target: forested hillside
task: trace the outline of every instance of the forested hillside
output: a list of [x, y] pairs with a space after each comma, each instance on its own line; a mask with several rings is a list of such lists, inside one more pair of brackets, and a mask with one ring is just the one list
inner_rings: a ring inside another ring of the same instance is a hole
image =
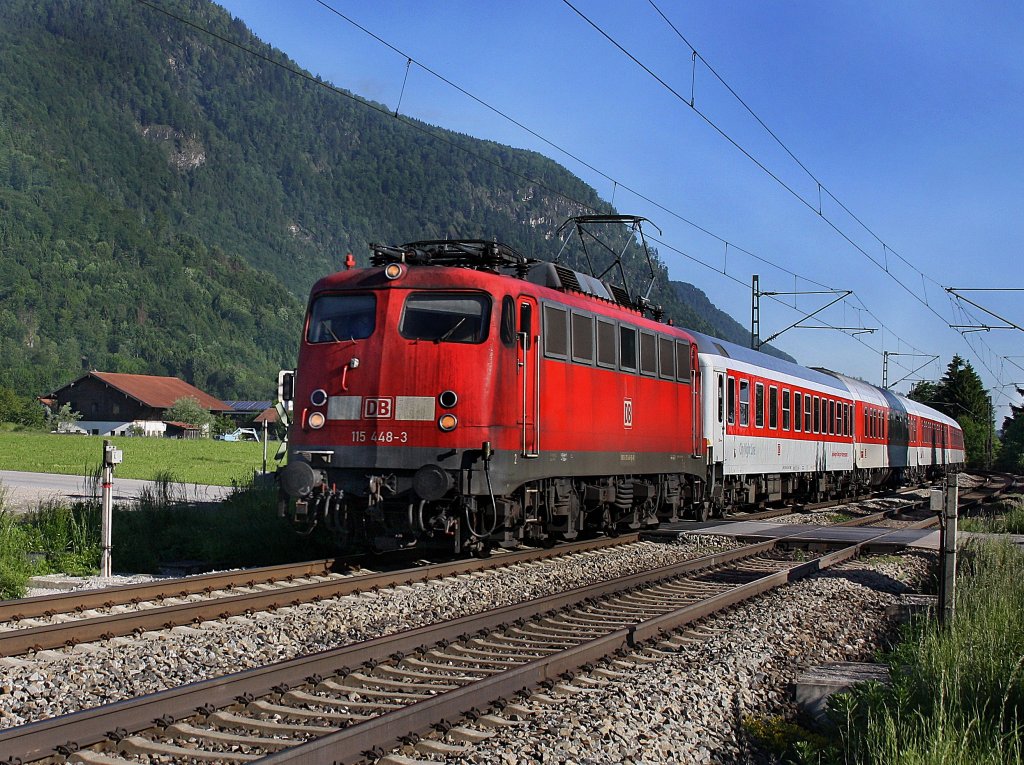
[[[0, 384], [33, 394], [47, 392], [87, 368], [177, 375], [221, 397], [268, 397], [278, 368], [293, 363], [305, 294], [314, 279], [338, 267], [348, 251], [365, 264], [368, 243], [445, 237], [496, 238], [533, 257], [555, 256], [554, 231], [565, 217], [583, 212], [613, 212], [591, 189], [559, 165], [539, 155], [447, 132], [440, 141], [361, 101], [326, 89], [130, 0], [5, 0], [0, 6], [0, 373]], [[165, 0], [160, 6], [294, 69], [297, 65], [253, 37], [246, 27], [206, 0]], [[677, 323], [714, 333], [719, 322], [702, 304], [696, 313], [669, 284], [661, 263], [653, 297]]]

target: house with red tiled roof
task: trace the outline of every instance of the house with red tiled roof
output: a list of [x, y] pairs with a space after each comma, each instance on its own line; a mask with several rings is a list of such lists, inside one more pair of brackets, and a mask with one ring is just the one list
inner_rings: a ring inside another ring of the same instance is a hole
[[215, 415], [233, 411], [228, 404], [177, 378], [158, 376], [101, 372], [93, 370], [49, 395], [57, 408], [67, 404], [82, 415], [78, 427], [93, 435], [124, 435], [130, 432], [140, 432], [146, 435], [166, 435], [189, 429], [187, 425], [168, 421], [164, 412], [181, 398], [194, 398], [200, 406]]

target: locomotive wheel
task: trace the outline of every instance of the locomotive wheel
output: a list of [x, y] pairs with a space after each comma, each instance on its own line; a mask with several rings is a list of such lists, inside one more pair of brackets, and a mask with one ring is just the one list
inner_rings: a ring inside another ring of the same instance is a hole
[[710, 516], [710, 508], [708, 502], [700, 502], [692, 507], [692, 515], [694, 519], [699, 522], [707, 522]]

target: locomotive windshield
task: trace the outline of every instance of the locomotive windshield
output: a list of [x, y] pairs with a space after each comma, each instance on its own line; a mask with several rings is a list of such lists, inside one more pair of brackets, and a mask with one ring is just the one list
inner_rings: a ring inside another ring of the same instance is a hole
[[372, 295], [323, 295], [315, 299], [310, 311], [310, 319], [307, 332], [307, 340], [311, 343], [324, 343], [367, 338], [373, 333], [375, 326], [376, 298]]
[[436, 342], [479, 343], [486, 339], [490, 312], [490, 297], [483, 295], [425, 292], [411, 294], [407, 297], [399, 330], [403, 338], [415, 340], [428, 340]]

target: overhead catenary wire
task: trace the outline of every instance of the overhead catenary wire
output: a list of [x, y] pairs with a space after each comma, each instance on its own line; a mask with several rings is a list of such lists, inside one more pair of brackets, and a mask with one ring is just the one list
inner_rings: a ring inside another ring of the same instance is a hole
[[[494, 107], [447, 78], [403, 52], [322, 0], [315, 0], [318, 4], [351, 24], [406, 59], [406, 78], [403, 82], [403, 95], [410, 67], [415, 65], [506, 120], [612, 183], [614, 189], [620, 187], [648, 203], [708, 236], [723, 243], [726, 253], [726, 260], [721, 270], [712, 267], [713, 270], [747, 289], [747, 284], [727, 273], [728, 249], [732, 248], [756, 260], [809, 283], [826, 288], [830, 287], [793, 271], [781, 265], [748, 250], [711, 231], [652, 199], [618, 179], [612, 177], [566, 148], [551, 141], [504, 112]], [[585, 210], [593, 210], [590, 205], [536, 179], [515, 171], [485, 156], [476, 153], [466, 146], [452, 140], [422, 124], [398, 115], [398, 108], [393, 114], [343, 90], [312, 76], [305, 72], [214, 32], [166, 10], [147, 0], [136, 0], [141, 4], [213, 37], [246, 53], [255, 56], [272, 65], [283, 69], [314, 84], [350, 99], [363, 106], [402, 120], [405, 124], [471, 156], [478, 160], [499, 168], [510, 175], [525, 181]], [[859, 295], [853, 295], [863, 307], [889, 334], [911, 347], [867, 309]], [[830, 225], [848, 241], [876, 263], [872, 257], [829, 221]], [[669, 249], [704, 265], [701, 261], [677, 249], [663, 244]], [[881, 352], [855, 338], [876, 354]], [[883, 241], [883, 252], [888, 248]], [[701, 115], [704, 120], [710, 122], [706, 116]], [[830, 198], [835, 197], [825, 189]], [[710, 67], [702, 58], [703, 65]]]
[[[561, 145], [550, 140], [541, 134], [505, 112], [489, 103], [413, 57], [407, 52], [394, 45], [359, 23], [324, 0], [314, 0], [314, 2], [372, 38], [395, 53], [406, 58], [420, 68], [488, 110], [506, 120], [557, 151], [590, 170], [599, 176], [612, 183], [614, 201], [615, 192], [620, 187], [659, 210], [690, 226], [704, 234], [724, 244], [727, 251], [730, 244], [736, 250], [755, 260], [796, 278], [802, 279], [809, 284], [827, 289], [836, 289], [831, 285], [824, 284], [804, 275], [799, 274], [780, 264], [757, 254], [730, 241], [660, 203], [620, 180], [609, 175], [575, 153]], [[613, 41], [616, 46], [661, 83], [679, 97], [678, 93], [623, 48]], [[856, 243], [843, 235], [851, 245], [857, 247]], [[885, 324], [876, 316], [872, 316], [881, 325]], [[799, 163], [798, 159], [786, 148], [787, 152]], [[563, 0], [571, 7], [576, 10], [567, 0]], [[757, 118], [760, 123], [768, 130], [767, 126]], [[899, 337], [896, 333], [890, 330], [890, 334]], [[747, 152], [733, 142], [741, 151]], [[696, 56], [697, 51], [690, 46]], [[741, 280], [733, 280], [746, 285]], [[873, 349], [878, 355], [882, 352]], [[731, 88], [731, 92], [739, 98]], [[752, 161], [758, 161], [751, 156]], [[803, 198], [793, 192], [798, 198]], [[705, 66], [711, 67], [704, 61]], [[842, 233], [837, 227], [837, 232]], [[587, 18], [580, 14], [583, 19]], [[863, 253], [870, 258], [869, 254]], [[693, 95], [691, 90], [691, 100]], [[766, 172], [771, 172], [764, 168]], [[819, 191], [821, 185], [819, 182]], [[714, 73], [718, 77], [717, 72]], [[749, 111], [753, 112], [747, 107]]]
[[[831, 228], [866, 258], [884, 272], [905, 291], [923, 305], [945, 324], [951, 325], [930, 303], [927, 292], [927, 282], [944, 289], [941, 283], [926, 274], [889, 245], [821, 182], [701, 55], [652, 0], [648, 2], [690, 50], [694, 61], [699, 59], [729, 92], [808, 176], [817, 186], [819, 193], [819, 204], [817, 208], [759, 160], [695, 105], [692, 95], [696, 84], [691, 80], [691, 98], [689, 102], [664, 80], [568, 0], [561, 1], [676, 98], [688, 106], [714, 130], [804, 205], [816, 213]], [[876, 241], [883, 246], [883, 262], [879, 261], [856, 242], [821, 210], [820, 196], [822, 190], [832, 200]], [[922, 293], [920, 296], [890, 270], [887, 255], [889, 251], [922, 279]], [[1001, 381], [994, 371], [987, 365], [972, 344], [966, 344], [997, 381]]]

